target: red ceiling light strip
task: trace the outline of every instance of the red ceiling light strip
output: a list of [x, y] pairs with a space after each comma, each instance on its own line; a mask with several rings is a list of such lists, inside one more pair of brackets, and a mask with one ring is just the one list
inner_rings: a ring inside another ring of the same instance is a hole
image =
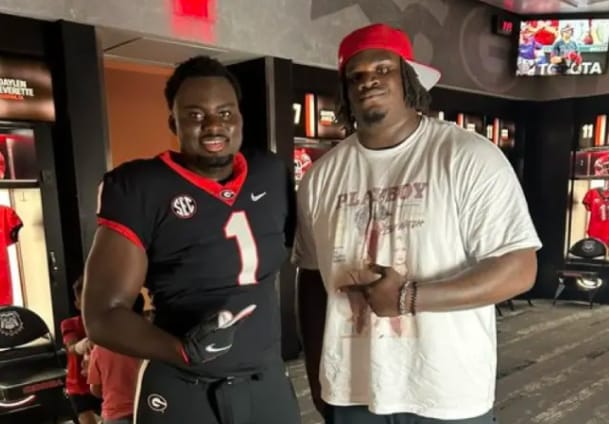
[[215, 0], [173, 0], [173, 4], [174, 14], [176, 15], [201, 19], [208, 20], [215, 20]]
[[174, 37], [200, 41], [204, 43], [213, 45], [216, 40], [215, 31], [216, 13], [216, 0], [167, 0], [168, 16]]

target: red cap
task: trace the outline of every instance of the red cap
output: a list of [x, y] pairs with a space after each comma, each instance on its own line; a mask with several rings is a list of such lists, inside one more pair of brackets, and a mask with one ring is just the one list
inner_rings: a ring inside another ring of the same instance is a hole
[[440, 71], [414, 61], [412, 45], [407, 34], [397, 29], [385, 24], [373, 24], [354, 31], [345, 37], [340, 44], [338, 56], [338, 66], [341, 71], [345, 65], [353, 56], [362, 51], [370, 49], [378, 49], [390, 51], [398, 55], [415, 68], [421, 82], [427, 90], [437, 83], [440, 78]]

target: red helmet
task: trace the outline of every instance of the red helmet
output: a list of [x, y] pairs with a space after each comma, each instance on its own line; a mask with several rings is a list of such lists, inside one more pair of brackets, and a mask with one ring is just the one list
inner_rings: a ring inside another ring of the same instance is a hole
[[609, 154], [604, 154], [596, 159], [594, 162], [594, 175], [597, 176], [609, 176]]
[[305, 149], [300, 149], [296, 148], [294, 152], [295, 177], [295, 181], [300, 181], [304, 175], [312, 165], [313, 163], [312, 159], [308, 154]]

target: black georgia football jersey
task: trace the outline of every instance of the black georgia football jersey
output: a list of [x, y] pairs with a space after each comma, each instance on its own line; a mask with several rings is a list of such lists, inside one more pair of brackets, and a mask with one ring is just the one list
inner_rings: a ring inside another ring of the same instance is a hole
[[107, 173], [100, 190], [99, 224], [115, 230], [146, 250], [149, 261], [146, 284], [152, 295], [155, 308], [155, 324], [176, 336], [180, 337], [203, 318], [221, 309], [228, 309], [234, 314], [251, 303], [258, 305], [253, 314], [240, 325], [232, 349], [226, 354], [197, 371], [213, 375], [255, 371], [267, 358], [280, 354], [280, 322], [278, 302], [275, 286], [276, 275], [287, 256], [286, 246], [290, 246], [293, 233], [293, 190], [285, 165], [274, 154], [258, 152], [246, 155], [240, 153], [236, 156], [232, 179], [224, 184], [202, 177], [176, 163], [173, 152], [166, 152], [155, 158], [128, 162]]

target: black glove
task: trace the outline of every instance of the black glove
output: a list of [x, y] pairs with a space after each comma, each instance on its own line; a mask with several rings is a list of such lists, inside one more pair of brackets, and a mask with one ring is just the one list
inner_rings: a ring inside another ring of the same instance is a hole
[[183, 339], [183, 349], [188, 363], [192, 365], [205, 363], [213, 360], [229, 351], [232, 346], [235, 332], [239, 323], [255, 309], [255, 305], [250, 305], [235, 316], [233, 317], [231, 313], [226, 311], [219, 312], [204, 320], [187, 332]]

